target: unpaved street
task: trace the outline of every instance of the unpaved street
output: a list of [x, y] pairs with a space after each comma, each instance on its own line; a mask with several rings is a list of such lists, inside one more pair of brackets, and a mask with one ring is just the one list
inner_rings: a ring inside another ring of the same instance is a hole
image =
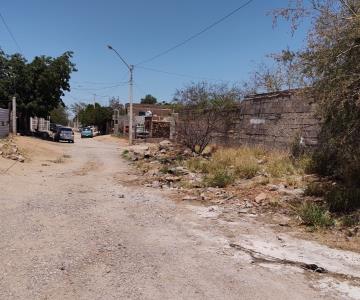
[[[234, 223], [218, 218], [217, 208], [202, 207], [173, 201], [171, 193], [137, 185], [135, 172], [121, 156], [124, 143], [115, 139], [101, 137], [87, 140], [77, 139], [75, 144], [58, 144], [42, 141], [38, 143], [48, 144], [69, 155], [56, 163], [47, 161], [46, 154], [25, 164], [17, 164], [5, 174], [0, 175], [0, 258], [0, 299], [332, 299], [360, 297], [355, 283], [360, 275], [360, 257], [355, 254], [318, 247], [310, 242], [301, 242], [277, 236], [278, 244], [271, 244], [272, 234], [271, 228], [258, 224], [249, 217]], [[309, 272], [295, 266], [254, 260], [249, 253], [230, 247], [232, 242], [257, 251], [266, 250], [265, 254], [273, 256], [280, 252], [293, 254], [292, 260], [303, 258], [316, 259], [332, 272], [350, 274], [354, 277], [350, 286], [343, 277]], [[2, 160], [3, 168], [12, 162]], [[324, 255], [323, 261], [318, 256]]]

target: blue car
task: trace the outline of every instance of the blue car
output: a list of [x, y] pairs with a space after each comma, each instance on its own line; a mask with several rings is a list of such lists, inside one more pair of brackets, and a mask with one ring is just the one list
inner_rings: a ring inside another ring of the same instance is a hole
[[93, 132], [91, 128], [87, 127], [86, 127], [82, 129], [81, 132], [81, 138], [92, 138], [93, 136]]

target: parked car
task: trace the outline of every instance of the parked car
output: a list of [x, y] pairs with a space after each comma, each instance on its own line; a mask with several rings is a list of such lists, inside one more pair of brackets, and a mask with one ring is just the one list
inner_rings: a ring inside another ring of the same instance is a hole
[[56, 133], [58, 128], [59, 127], [63, 127], [61, 125], [53, 123], [50, 123], [50, 131], [54, 133]]
[[92, 138], [93, 136], [93, 132], [91, 128], [90, 127], [86, 127], [82, 129], [81, 134], [81, 138]]
[[53, 140], [57, 142], [62, 141], [66, 141], [70, 143], [74, 143], [74, 133], [72, 129], [68, 127], [62, 127], [58, 126], [55, 133], [53, 137]]

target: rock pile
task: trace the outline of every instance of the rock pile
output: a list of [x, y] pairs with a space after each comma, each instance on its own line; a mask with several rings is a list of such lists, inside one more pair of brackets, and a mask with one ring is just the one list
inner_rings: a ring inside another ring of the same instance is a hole
[[191, 183], [198, 182], [198, 185], [201, 181], [200, 175], [191, 172], [185, 167], [180, 164], [180, 162], [192, 156], [192, 152], [167, 140], [164, 140], [157, 144], [146, 144], [134, 145], [128, 148], [126, 155], [128, 159], [137, 163], [138, 167], [143, 170], [145, 185], [149, 187], [160, 188], [180, 188], [184, 182]]
[[17, 146], [11, 139], [8, 140], [0, 141], [0, 156], [2, 156], [4, 158], [13, 160], [21, 162], [24, 162], [25, 160], [24, 156], [22, 155]]

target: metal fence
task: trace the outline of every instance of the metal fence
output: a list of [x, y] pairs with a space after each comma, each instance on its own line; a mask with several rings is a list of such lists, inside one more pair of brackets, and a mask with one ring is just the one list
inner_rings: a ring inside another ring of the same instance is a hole
[[0, 108], [0, 138], [8, 136], [9, 132], [9, 111], [8, 109], [4, 109]]

